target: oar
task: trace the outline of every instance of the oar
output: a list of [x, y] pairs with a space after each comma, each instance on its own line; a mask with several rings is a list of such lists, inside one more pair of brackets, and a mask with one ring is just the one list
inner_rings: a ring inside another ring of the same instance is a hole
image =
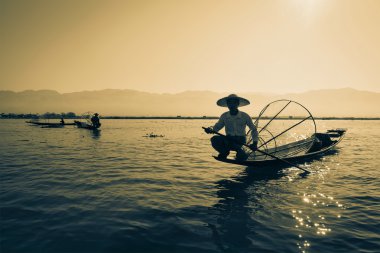
[[[278, 157], [274, 155], [268, 153], [264, 151], [258, 149], [255, 151], [257, 151], [268, 156], [278, 160], [282, 162], [287, 163], [287, 164], [297, 168], [307, 173], [309, 173], [311, 172], [295, 164]], [[252, 150], [250, 146], [244, 143], [240, 143], [234, 140], [229, 138], [229, 137], [218, 132], [212, 130], [212, 134], [213, 133], [228, 139], [246, 147], [247, 147]], [[207, 128], [203, 127], [201, 128], [205, 129]]]

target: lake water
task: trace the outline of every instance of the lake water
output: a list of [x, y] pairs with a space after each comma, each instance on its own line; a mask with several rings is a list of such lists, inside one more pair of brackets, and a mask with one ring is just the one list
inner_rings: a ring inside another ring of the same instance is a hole
[[[338, 152], [306, 165], [313, 172], [304, 178], [296, 168], [287, 168], [279, 170], [263, 170], [218, 162], [210, 156], [215, 153], [210, 145], [209, 138], [200, 127], [212, 125], [216, 120], [102, 120], [102, 131], [96, 132], [68, 126], [60, 129], [29, 126], [22, 120], [0, 120], [0, 252], [232, 252], [380, 252], [380, 169], [380, 121], [317, 121], [318, 131], [334, 128], [349, 128], [346, 137], [338, 146]], [[152, 132], [166, 136], [162, 138], [145, 138], [141, 136]]]

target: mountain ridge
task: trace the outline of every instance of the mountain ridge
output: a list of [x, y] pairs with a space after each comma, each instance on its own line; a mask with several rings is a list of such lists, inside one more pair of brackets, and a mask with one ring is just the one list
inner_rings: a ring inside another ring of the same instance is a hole
[[[66, 112], [71, 111], [79, 114], [86, 111], [97, 111], [104, 115], [135, 116], [218, 116], [227, 109], [216, 106], [216, 100], [230, 93], [224, 92], [217, 92], [206, 90], [191, 90], [178, 93], [153, 93], [129, 89], [105, 89], [100, 90], [60, 93], [54, 90], [28, 90], [16, 92], [12, 91], [0, 91], [0, 112], [7, 113], [33, 113], [56, 112]], [[257, 115], [265, 105], [272, 101], [280, 99], [288, 99], [296, 101], [302, 104], [310, 110], [315, 117], [380, 117], [380, 93], [349, 88], [312, 90], [306, 92], [281, 94], [256, 92], [242, 92], [237, 94], [251, 100], [251, 105], [241, 108], [252, 115]]]

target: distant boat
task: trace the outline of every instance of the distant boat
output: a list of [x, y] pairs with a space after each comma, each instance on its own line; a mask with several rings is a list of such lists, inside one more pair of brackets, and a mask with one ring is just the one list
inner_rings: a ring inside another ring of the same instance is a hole
[[78, 128], [82, 128], [92, 130], [98, 130], [98, 127], [93, 126], [92, 124], [88, 124], [87, 122], [83, 122], [75, 120], [74, 122], [75, 124]]
[[46, 122], [30, 121], [26, 121], [26, 123], [37, 125], [46, 126], [56, 127], [68, 125], [75, 125], [75, 123], [54, 123]]

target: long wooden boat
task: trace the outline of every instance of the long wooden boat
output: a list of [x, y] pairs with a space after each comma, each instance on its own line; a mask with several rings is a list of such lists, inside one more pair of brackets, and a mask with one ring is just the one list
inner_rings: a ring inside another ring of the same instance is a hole
[[75, 123], [54, 123], [46, 122], [30, 121], [26, 121], [26, 123], [37, 125], [46, 126], [62, 126], [71, 125], [75, 125]]
[[[345, 129], [333, 129], [323, 133], [315, 133], [315, 135], [307, 139], [302, 140], [298, 141], [274, 148], [266, 150], [267, 153], [272, 154], [282, 159], [292, 163], [300, 163], [318, 158], [331, 151], [341, 142], [344, 137], [347, 130]], [[278, 160], [265, 155], [258, 152], [256, 152], [245, 161], [237, 160], [229, 158], [223, 159], [214, 156], [215, 159], [222, 162], [246, 166], [251, 167], [260, 167], [284, 164], [284, 162]], [[307, 146], [311, 147], [306, 151], [301, 148]], [[310, 140], [314, 143], [310, 146]]]
[[99, 130], [98, 127], [96, 127], [92, 125], [85, 122], [83, 122], [75, 120], [74, 122], [77, 127], [80, 128], [91, 130]]

